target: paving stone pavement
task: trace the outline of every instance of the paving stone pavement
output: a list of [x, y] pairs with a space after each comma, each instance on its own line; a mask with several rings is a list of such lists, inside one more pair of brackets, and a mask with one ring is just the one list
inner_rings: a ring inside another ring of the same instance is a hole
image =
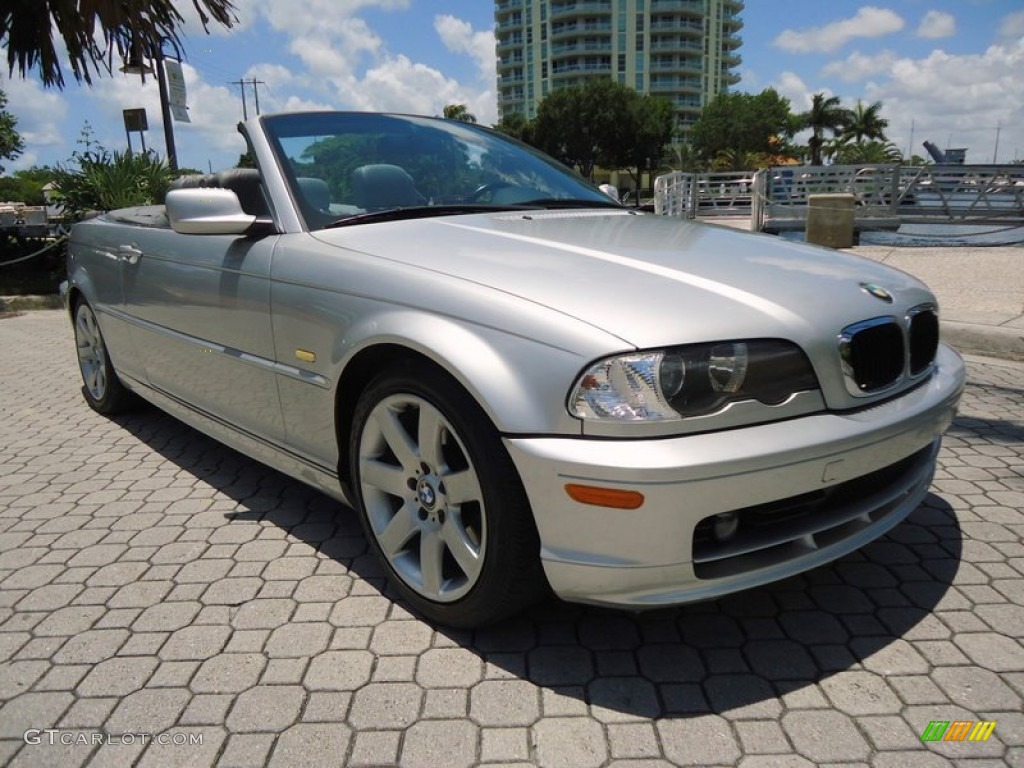
[[[330, 499], [251, 461], [149, 407], [112, 421], [91, 412], [82, 401], [69, 324], [58, 310], [0, 319], [0, 764], [15, 766], [471, 766], [475, 765], [608, 766], [706, 765], [777, 766], [1024, 766], [1024, 365], [974, 358], [961, 414], [945, 440], [938, 477], [926, 502], [887, 537], [840, 561], [797, 578], [706, 604], [638, 615], [549, 602], [500, 627], [474, 632], [441, 630], [419, 620], [391, 597], [353, 516]], [[997, 721], [986, 742], [922, 742], [920, 736], [931, 720]]]

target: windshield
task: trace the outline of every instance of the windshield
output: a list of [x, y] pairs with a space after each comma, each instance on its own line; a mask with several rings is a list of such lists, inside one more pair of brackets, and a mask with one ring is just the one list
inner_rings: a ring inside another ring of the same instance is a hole
[[446, 119], [365, 113], [321, 113], [282, 114], [261, 119], [303, 216], [311, 229], [400, 218], [406, 210], [411, 215], [446, 215], [483, 210], [559, 206], [617, 206], [609, 197], [567, 168], [543, 154], [488, 128]]

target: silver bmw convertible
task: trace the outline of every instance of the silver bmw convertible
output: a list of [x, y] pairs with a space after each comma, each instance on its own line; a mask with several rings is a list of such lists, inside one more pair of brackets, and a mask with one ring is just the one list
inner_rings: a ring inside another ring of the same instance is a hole
[[551, 590], [565, 600], [641, 609], [708, 599], [806, 571], [856, 549], [894, 527], [923, 500], [933, 476], [941, 435], [952, 420], [965, 380], [962, 360], [940, 341], [936, 297], [912, 276], [851, 255], [630, 210], [547, 157], [490, 129], [442, 119], [385, 114], [320, 112], [256, 117], [240, 126], [258, 167], [180, 178], [161, 206], [117, 210], [77, 225], [72, 232], [64, 294], [74, 329], [86, 402], [100, 413], [114, 413], [139, 395], [199, 430], [352, 506], [399, 593], [423, 616], [448, 625], [475, 626], [502, 619]]

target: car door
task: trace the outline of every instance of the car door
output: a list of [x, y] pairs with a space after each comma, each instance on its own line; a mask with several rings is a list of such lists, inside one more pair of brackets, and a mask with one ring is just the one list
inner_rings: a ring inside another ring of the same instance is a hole
[[145, 374], [134, 353], [130, 323], [125, 322], [122, 279], [122, 268], [128, 254], [120, 249], [128, 222], [96, 219], [83, 226], [82, 231], [88, 230], [87, 237], [76, 233], [69, 248], [70, 259], [68, 265], [69, 275], [82, 287], [100, 325], [105, 345], [116, 370], [127, 378], [144, 379]]
[[278, 236], [186, 235], [167, 229], [154, 229], [126, 245], [134, 250], [123, 264], [125, 312], [132, 321], [135, 351], [144, 365], [149, 385], [164, 393], [263, 438], [279, 443], [283, 438], [281, 411], [276, 381], [270, 311], [270, 266]]

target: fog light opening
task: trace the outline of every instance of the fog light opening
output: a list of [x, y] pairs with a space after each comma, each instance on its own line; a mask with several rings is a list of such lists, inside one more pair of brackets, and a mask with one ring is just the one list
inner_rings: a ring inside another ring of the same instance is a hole
[[715, 515], [713, 522], [713, 532], [716, 541], [721, 543], [729, 540], [733, 538], [737, 532], [739, 524], [737, 512], [731, 511]]

